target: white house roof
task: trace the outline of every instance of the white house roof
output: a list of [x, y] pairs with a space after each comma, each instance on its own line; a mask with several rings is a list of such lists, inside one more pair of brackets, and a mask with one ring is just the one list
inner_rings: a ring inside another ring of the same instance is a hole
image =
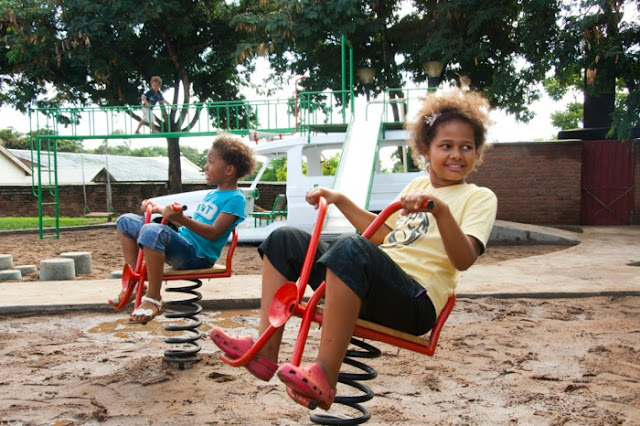
[[[115, 182], [162, 182], [168, 180], [168, 157], [138, 157], [58, 152], [57, 157], [58, 185], [102, 182], [106, 180], [106, 172], [108, 172], [110, 181]], [[181, 157], [182, 183], [205, 182], [205, 177], [200, 168], [184, 157]], [[28, 150], [16, 150], [12, 149], [8, 152], [27, 163], [31, 165], [32, 153]], [[49, 169], [49, 163], [53, 161], [52, 157], [43, 152], [40, 159], [41, 166], [43, 171]], [[0, 173], [0, 184], [12, 184], [5, 181]], [[37, 164], [34, 164], [34, 174], [37, 174]], [[38, 159], [34, 157], [32, 162], [37, 163]], [[31, 183], [31, 176], [27, 180]]]

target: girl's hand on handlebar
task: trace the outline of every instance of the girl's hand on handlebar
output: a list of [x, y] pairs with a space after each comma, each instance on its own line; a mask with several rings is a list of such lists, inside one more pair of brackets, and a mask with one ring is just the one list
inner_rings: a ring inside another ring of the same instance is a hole
[[401, 215], [406, 215], [417, 212], [430, 212], [435, 213], [443, 203], [442, 202], [425, 191], [416, 191], [414, 192], [410, 192], [400, 197], [400, 201], [402, 206]]
[[318, 209], [318, 197], [322, 196], [326, 200], [328, 205], [336, 202], [340, 194], [337, 192], [326, 188], [320, 187], [314, 187], [307, 192], [304, 199], [316, 209]]

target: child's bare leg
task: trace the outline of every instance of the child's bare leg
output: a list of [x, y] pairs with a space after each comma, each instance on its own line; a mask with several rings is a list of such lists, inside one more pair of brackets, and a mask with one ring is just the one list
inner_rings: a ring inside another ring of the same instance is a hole
[[[159, 252], [146, 247], [144, 247], [144, 255], [146, 266], [146, 270], [148, 278], [148, 286], [145, 295], [150, 298], [159, 301], [161, 300], [161, 289], [165, 256], [164, 252]], [[143, 300], [138, 309], [150, 309], [154, 311], [158, 311], [158, 306]], [[138, 320], [142, 317], [132, 315], [131, 320]]]
[[[268, 314], [270, 304], [276, 292], [287, 280], [270, 262], [267, 256], [263, 256], [262, 283], [262, 288], [259, 333], [262, 334], [270, 325]], [[284, 329], [284, 326], [275, 332], [273, 336], [266, 343], [260, 352], [263, 356], [277, 363], [280, 346]]]
[[146, 296], [156, 300], [161, 300], [161, 289], [165, 258], [165, 253], [153, 250], [147, 247], [144, 247], [144, 255], [146, 266], [146, 270], [148, 278], [148, 287], [146, 292]]
[[128, 264], [133, 268], [135, 268], [139, 249], [136, 241], [124, 235], [118, 230], [118, 237], [120, 241], [125, 261]]
[[326, 271], [326, 287], [323, 320], [319, 351], [315, 361], [322, 366], [331, 389], [336, 386], [339, 372], [350, 341], [361, 306], [361, 300], [348, 286], [329, 269]]

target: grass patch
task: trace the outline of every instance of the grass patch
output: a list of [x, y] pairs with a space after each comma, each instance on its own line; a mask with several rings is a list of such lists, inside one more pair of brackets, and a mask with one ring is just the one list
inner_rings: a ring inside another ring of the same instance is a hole
[[[0, 217], [0, 230], [33, 229], [39, 229], [39, 217]], [[108, 222], [107, 218], [93, 217], [59, 217], [59, 227], [78, 226], [99, 224], [103, 224]], [[55, 225], [55, 218], [46, 216], [43, 218], [45, 226], [49, 227]]]

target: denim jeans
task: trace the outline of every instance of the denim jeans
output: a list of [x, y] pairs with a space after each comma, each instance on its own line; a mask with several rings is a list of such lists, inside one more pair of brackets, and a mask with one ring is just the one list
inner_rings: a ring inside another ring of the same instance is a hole
[[118, 229], [123, 235], [136, 241], [139, 247], [145, 247], [165, 254], [165, 261], [175, 269], [194, 269], [207, 268], [212, 266], [214, 262], [208, 259], [199, 257], [196, 254], [195, 249], [190, 242], [168, 226], [152, 222], [144, 225], [144, 218], [138, 215], [129, 213], [119, 217], [116, 223]]

